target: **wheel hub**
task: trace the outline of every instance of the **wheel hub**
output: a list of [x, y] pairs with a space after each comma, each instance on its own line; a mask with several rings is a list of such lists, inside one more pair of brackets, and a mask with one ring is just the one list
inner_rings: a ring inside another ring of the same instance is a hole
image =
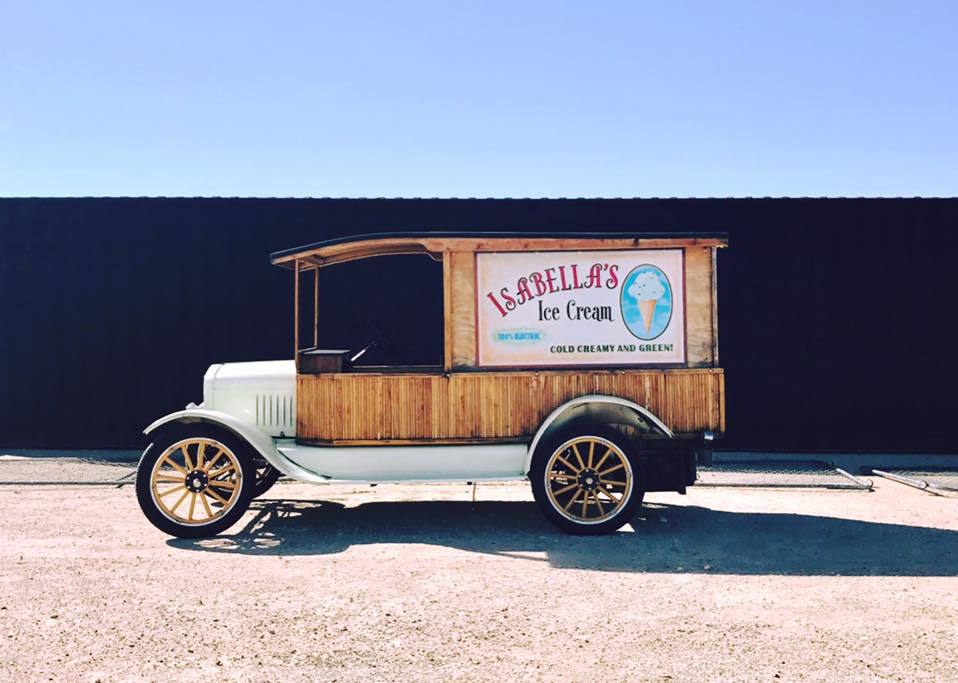
[[186, 485], [189, 490], [195, 492], [202, 492], [207, 488], [209, 481], [207, 474], [201, 470], [192, 470], [187, 476], [186, 481]]
[[584, 468], [577, 474], [577, 482], [580, 488], [589, 491], [595, 490], [599, 485], [599, 475], [595, 470], [588, 468]]

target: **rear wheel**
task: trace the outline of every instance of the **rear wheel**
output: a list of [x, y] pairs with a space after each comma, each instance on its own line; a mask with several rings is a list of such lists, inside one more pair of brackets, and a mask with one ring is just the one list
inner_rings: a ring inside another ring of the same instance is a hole
[[577, 429], [566, 432], [536, 450], [530, 472], [534, 496], [541, 510], [550, 521], [566, 532], [578, 534], [599, 534], [612, 532], [629, 522], [637, 505], [641, 503], [643, 495], [636, 475], [638, 471], [636, 460], [629, 443], [622, 435], [607, 427], [584, 425]]
[[281, 475], [279, 471], [264, 460], [257, 458], [255, 462], [256, 474], [256, 479], [253, 497], [257, 498], [269, 491], [278, 480]]
[[139, 505], [151, 523], [165, 533], [182, 538], [197, 538], [215, 535], [235, 524], [248, 508], [256, 486], [256, 473], [248, 445], [230, 433], [201, 423], [169, 429], [158, 435], [141, 457], [136, 478], [136, 489]]

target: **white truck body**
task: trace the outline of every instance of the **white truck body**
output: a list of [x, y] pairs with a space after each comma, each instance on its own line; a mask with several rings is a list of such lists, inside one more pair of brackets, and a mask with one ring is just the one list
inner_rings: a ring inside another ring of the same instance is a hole
[[589, 395], [574, 399], [559, 407], [547, 418], [529, 443], [462, 445], [372, 446], [316, 446], [295, 443], [296, 411], [296, 369], [292, 360], [214, 364], [204, 375], [203, 402], [159, 419], [144, 430], [148, 434], [165, 425], [176, 422], [207, 422], [225, 427], [245, 440], [267, 461], [286, 476], [309, 483], [363, 483], [504, 480], [524, 479], [529, 471], [532, 452], [546, 430], [562, 413], [578, 404], [612, 403], [637, 412], [670, 437], [672, 432], [644, 407], [617, 397]]

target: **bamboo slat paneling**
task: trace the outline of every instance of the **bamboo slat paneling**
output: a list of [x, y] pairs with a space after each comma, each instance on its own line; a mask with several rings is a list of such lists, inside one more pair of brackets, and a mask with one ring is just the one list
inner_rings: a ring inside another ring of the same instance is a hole
[[724, 376], [721, 369], [685, 369], [610, 371], [524, 371], [436, 374], [375, 374], [353, 373], [297, 376], [297, 438], [304, 442], [505, 439], [529, 438], [552, 410], [569, 399], [592, 393], [622, 397], [647, 407], [677, 433], [707, 430], [724, 431]]

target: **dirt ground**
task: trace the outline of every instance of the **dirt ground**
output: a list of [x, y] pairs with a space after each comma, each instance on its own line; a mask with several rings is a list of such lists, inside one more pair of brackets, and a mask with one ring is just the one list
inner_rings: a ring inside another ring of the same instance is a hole
[[654, 493], [631, 527], [610, 537], [565, 537], [548, 526], [534, 507], [527, 484], [480, 485], [475, 505], [466, 485], [414, 485], [349, 488], [280, 483], [230, 532], [213, 540], [173, 540], [150, 527], [136, 505], [132, 487], [0, 486], [0, 678], [7, 680], [318, 680], [341, 681], [394, 680], [688, 680], [958, 680], [958, 498], [937, 497], [879, 479], [873, 492], [697, 488], [686, 496]]

